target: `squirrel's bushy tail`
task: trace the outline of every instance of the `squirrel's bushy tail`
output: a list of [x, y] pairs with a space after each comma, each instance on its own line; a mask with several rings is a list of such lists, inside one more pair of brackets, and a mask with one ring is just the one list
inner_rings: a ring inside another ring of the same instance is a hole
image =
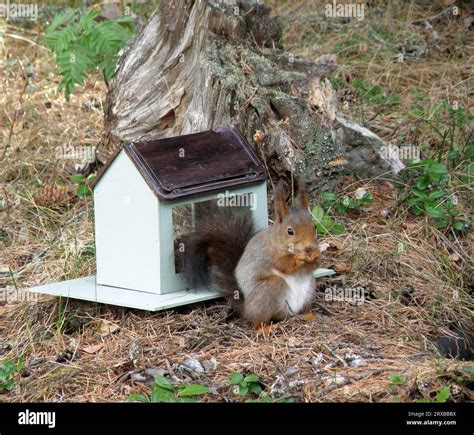
[[183, 237], [184, 245], [183, 270], [186, 283], [190, 288], [209, 287], [221, 292], [227, 297], [234, 301], [234, 308], [238, 308], [243, 299], [238, 287], [234, 272], [237, 265], [248, 243], [255, 233], [252, 216], [250, 210], [236, 210], [231, 207], [225, 207], [209, 206], [197, 220], [196, 229]]

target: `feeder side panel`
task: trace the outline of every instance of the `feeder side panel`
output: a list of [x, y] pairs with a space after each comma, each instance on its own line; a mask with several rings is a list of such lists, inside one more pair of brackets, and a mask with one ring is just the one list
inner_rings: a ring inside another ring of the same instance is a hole
[[121, 151], [94, 189], [96, 247], [97, 265], [97, 284], [119, 287], [146, 292], [160, 294], [160, 277], [158, 200], [124, 151]]

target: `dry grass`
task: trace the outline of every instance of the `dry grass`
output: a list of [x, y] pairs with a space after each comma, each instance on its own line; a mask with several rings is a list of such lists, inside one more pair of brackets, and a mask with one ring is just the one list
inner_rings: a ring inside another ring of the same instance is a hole
[[[437, 354], [432, 341], [450, 322], [459, 321], [472, 326], [472, 233], [460, 238], [433, 229], [423, 218], [412, 218], [396, 207], [396, 191], [391, 185], [347, 180], [342, 189], [351, 195], [361, 185], [373, 192], [374, 201], [369, 208], [346, 217], [347, 234], [338, 238], [324, 258], [324, 267], [340, 263], [351, 266], [351, 270], [321, 283], [316, 299], [334, 314], [325, 316], [315, 304], [316, 321], [293, 319], [283, 322], [268, 337], [256, 333], [241, 321], [229, 317], [226, 303], [219, 301], [154, 314], [146, 312], [43, 297], [37, 302], [0, 302], [0, 361], [25, 355], [27, 365], [11, 393], [0, 396], [0, 401], [123, 401], [131, 392], [150, 391], [147, 385], [133, 380], [148, 367], [163, 369], [175, 382], [188, 383], [194, 377], [212, 389], [205, 401], [242, 400], [231, 392], [228, 382], [231, 371], [259, 374], [265, 387], [277, 397], [290, 396], [302, 401], [407, 401], [433, 397], [442, 386], [451, 385], [451, 401], [473, 400], [472, 383], [462, 368], [471, 363], [445, 359]], [[98, 77], [93, 77], [66, 102], [57, 89], [58, 81], [53, 60], [38, 30], [2, 25], [0, 76], [0, 129], [3, 143], [0, 154], [0, 250], [0, 278], [5, 286], [21, 288], [94, 274], [92, 201], [76, 199], [70, 181], [75, 161], [56, 159], [58, 148], [64, 145], [94, 145], [100, 142], [102, 130], [102, 105], [106, 89]], [[436, 137], [425, 125], [417, 127], [408, 111], [417, 105], [409, 91], [416, 87], [427, 99], [426, 106], [447, 99], [469, 109], [472, 99], [473, 38], [460, 21], [434, 26], [441, 40], [420, 59], [399, 64], [393, 60], [393, 44], [429, 45], [433, 31], [405, 24], [415, 18], [433, 15], [436, 10], [410, 4], [405, 8], [381, 7], [381, 15], [345, 24], [328, 20], [311, 21], [311, 14], [325, 2], [270, 2], [285, 21], [285, 43], [288, 49], [312, 59], [326, 52], [339, 53], [341, 95], [350, 87], [344, 77], [362, 78], [400, 96], [402, 104], [374, 119], [369, 126], [389, 140], [413, 141], [430, 147], [436, 145]], [[363, 305], [324, 301], [324, 290], [329, 286], [366, 288], [366, 299]], [[369, 119], [375, 114], [369, 104], [359, 102], [346, 107], [353, 117]], [[199, 376], [185, 371], [180, 363], [192, 356], [209, 368]], [[369, 38], [368, 28], [378, 25], [390, 33], [387, 44], [380, 43], [380, 32]], [[389, 375], [406, 374], [407, 383], [390, 388]], [[343, 376], [343, 385], [334, 385], [335, 376]], [[289, 374], [288, 367], [298, 368], [296, 374]]]

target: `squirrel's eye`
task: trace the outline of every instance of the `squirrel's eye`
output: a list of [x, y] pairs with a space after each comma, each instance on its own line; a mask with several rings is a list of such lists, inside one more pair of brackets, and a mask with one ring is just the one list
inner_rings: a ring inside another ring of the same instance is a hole
[[294, 232], [292, 228], [290, 227], [288, 227], [287, 231], [288, 235], [294, 235]]

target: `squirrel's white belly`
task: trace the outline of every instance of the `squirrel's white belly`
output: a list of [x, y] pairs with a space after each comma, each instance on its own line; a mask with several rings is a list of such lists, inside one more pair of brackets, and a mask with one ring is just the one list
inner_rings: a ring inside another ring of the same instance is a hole
[[289, 314], [297, 314], [311, 301], [315, 288], [315, 281], [312, 273], [304, 272], [298, 272], [294, 274], [284, 274], [280, 272], [278, 275], [282, 277], [288, 285], [288, 289], [286, 293], [286, 302], [291, 310]]

